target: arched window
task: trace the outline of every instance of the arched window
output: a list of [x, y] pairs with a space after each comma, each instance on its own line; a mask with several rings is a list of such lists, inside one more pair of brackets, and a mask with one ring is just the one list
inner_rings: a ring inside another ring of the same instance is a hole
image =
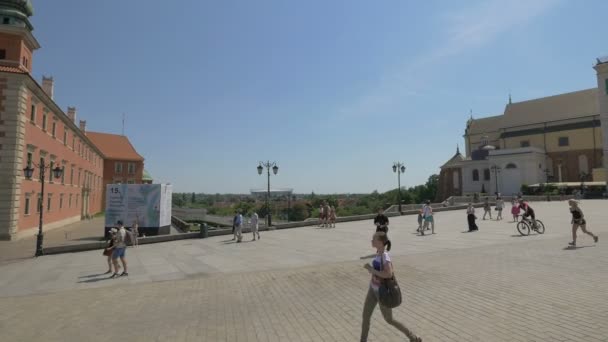
[[508, 169], [515, 169], [517, 168], [516, 164], [512, 163], [508, 163], [510, 164], [507, 164], [505, 168]]
[[479, 181], [479, 171], [476, 169], [472, 171], [472, 175], [473, 181]]
[[578, 159], [579, 167], [579, 174], [588, 174], [589, 172], [589, 168], [588, 159], [586, 155], [579, 155]]
[[485, 181], [489, 181], [491, 178], [490, 173], [490, 169], [484, 169], [484, 179]]

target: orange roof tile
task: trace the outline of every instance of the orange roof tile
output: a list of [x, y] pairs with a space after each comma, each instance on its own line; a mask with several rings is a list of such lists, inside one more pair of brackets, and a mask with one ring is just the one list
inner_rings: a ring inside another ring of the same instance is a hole
[[7, 72], [12, 73], [25, 74], [29, 72], [20, 67], [16, 67], [0, 65], [0, 72]]
[[126, 136], [96, 132], [87, 132], [86, 135], [101, 151], [104, 155], [106, 159], [142, 161], [145, 159], [140, 155], [138, 154]]

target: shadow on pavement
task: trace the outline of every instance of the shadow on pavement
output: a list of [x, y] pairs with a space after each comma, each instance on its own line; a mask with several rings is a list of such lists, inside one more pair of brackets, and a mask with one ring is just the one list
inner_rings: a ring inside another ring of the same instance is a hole
[[586, 246], [568, 246], [563, 248], [563, 250], [575, 250], [585, 248], [591, 247], [595, 247], [595, 245], [588, 245]]
[[105, 275], [110, 273], [98, 273], [100, 274], [95, 274], [83, 276], [80, 276], [79, 279], [82, 278], [91, 278], [100, 276]]
[[360, 257], [361, 260], [366, 259], [374, 258], [377, 254], [375, 253], [373, 254], [372, 254]]
[[106, 280], [110, 280], [113, 278], [109, 277], [105, 277], [101, 278], [94, 278], [83, 280], [78, 281], [78, 283], [93, 283]]

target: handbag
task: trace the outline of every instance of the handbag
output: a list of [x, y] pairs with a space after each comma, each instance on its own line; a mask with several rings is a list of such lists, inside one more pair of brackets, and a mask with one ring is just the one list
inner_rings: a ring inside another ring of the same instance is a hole
[[112, 253], [112, 249], [108, 247], [109, 248], [105, 248], [103, 251], [102, 255], [106, 256], [110, 256]]
[[[395, 308], [399, 306], [402, 302], [402, 295], [397, 281], [393, 273], [391, 278], [382, 279], [379, 289], [379, 301], [382, 306], [389, 308]], [[383, 269], [383, 258], [381, 255], [381, 272]]]

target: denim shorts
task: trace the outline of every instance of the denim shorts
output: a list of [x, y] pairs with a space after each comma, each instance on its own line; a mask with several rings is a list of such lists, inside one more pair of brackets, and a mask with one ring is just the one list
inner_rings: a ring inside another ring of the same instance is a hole
[[113, 250], [112, 259], [116, 259], [120, 257], [125, 257], [125, 254], [126, 248], [122, 247], [124, 248], [116, 248]]

